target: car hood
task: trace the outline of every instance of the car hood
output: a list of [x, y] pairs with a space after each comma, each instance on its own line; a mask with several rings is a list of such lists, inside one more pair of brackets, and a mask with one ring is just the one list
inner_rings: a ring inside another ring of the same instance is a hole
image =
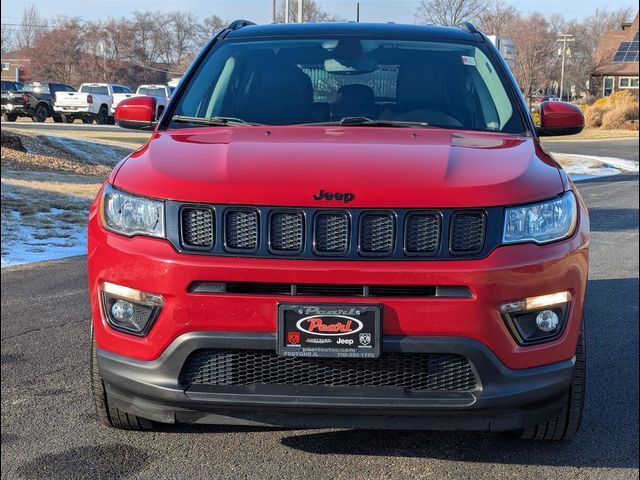
[[122, 163], [113, 182], [116, 187], [142, 195], [182, 201], [211, 203], [285, 206], [342, 206], [344, 201], [314, 199], [320, 191], [353, 194], [350, 207], [457, 207], [506, 205], [534, 201], [561, 193], [563, 185], [557, 164], [542, 150], [535, 138], [491, 133], [430, 129], [294, 126], [287, 127], [208, 127], [156, 132], [147, 143]]

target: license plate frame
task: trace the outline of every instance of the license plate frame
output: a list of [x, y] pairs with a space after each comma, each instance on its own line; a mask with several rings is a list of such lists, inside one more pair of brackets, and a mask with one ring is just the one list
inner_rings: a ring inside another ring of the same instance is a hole
[[382, 306], [378, 304], [365, 304], [305, 303], [279, 303], [277, 317], [277, 355], [288, 357], [341, 358], [378, 358], [381, 353], [382, 335]]

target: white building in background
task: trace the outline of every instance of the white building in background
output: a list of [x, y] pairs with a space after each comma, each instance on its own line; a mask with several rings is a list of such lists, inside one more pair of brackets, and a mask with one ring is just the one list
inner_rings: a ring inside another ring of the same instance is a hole
[[488, 37], [498, 50], [513, 73], [515, 66], [515, 61], [516, 49], [515, 42], [509, 38], [493, 35], [488, 36]]

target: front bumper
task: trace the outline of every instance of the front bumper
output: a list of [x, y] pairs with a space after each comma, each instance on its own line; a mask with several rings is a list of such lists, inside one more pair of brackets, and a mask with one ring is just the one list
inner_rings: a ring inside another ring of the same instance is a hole
[[33, 110], [24, 105], [5, 103], [7, 104], [2, 104], [1, 109], [2, 113], [6, 113], [15, 114], [19, 116], [31, 116], [33, 112], [31, 111]]
[[316, 385], [191, 386], [180, 384], [180, 373], [189, 355], [196, 350], [207, 348], [274, 350], [276, 342], [274, 334], [223, 333], [219, 332], [194, 332], [179, 336], [158, 359], [144, 362], [98, 349], [98, 364], [112, 405], [139, 416], [164, 423], [203, 423], [325, 428], [334, 427], [359, 428], [509, 430], [541, 423], [559, 413], [571, 381], [574, 359], [540, 367], [518, 370], [507, 369], [486, 346], [472, 339], [444, 337], [406, 337], [388, 336], [384, 338], [383, 351], [411, 353], [458, 353], [468, 358], [474, 367], [478, 382], [477, 388], [467, 392], [408, 392], [399, 388], [336, 387]]

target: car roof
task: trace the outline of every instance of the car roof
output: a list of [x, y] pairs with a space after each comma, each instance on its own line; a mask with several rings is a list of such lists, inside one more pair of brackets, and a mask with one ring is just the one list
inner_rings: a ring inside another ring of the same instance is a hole
[[390, 37], [402, 39], [443, 39], [473, 42], [481, 42], [483, 38], [462, 28], [424, 25], [417, 25], [386, 23], [378, 23], [328, 22], [326, 23], [307, 23], [299, 24], [295, 23], [283, 24], [251, 25], [245, 26], [229, 32], [226, 38], [280, 37], [287, 36], [323, 37], [338, 35], [350, 35], [372, 37]]

